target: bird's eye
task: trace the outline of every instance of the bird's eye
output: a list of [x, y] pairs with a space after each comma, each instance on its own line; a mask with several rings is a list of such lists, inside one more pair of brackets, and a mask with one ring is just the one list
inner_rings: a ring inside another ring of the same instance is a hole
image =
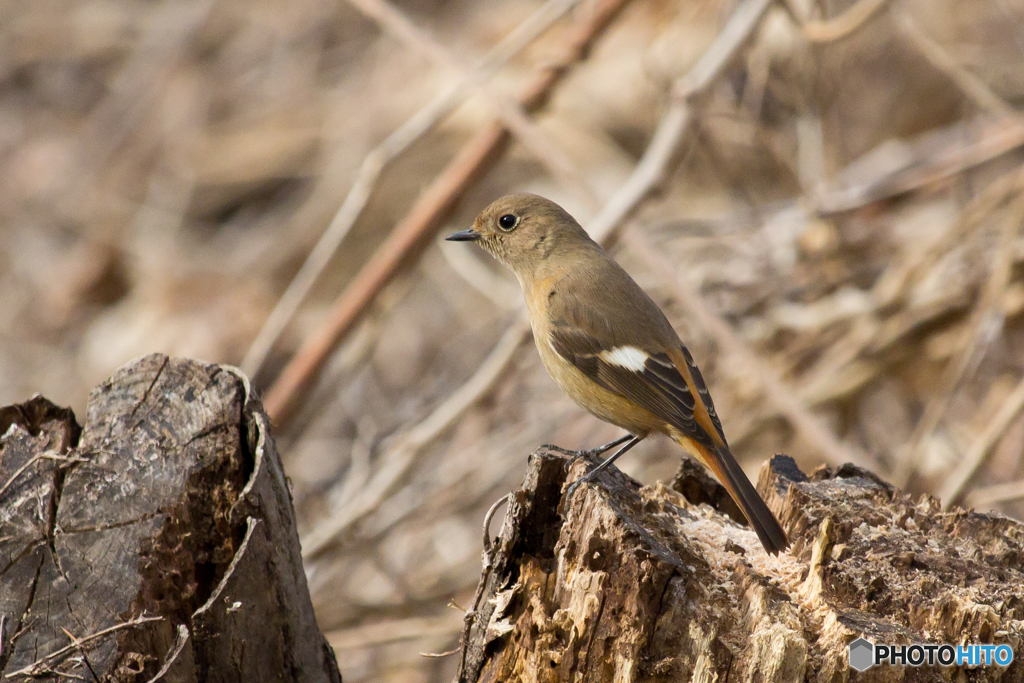
[[513, 214], [504, 214], [498, 220], [498, 224], [501, 229], [507, 231], [513, 230], [517, 225], [519, 221], [519, 218]]

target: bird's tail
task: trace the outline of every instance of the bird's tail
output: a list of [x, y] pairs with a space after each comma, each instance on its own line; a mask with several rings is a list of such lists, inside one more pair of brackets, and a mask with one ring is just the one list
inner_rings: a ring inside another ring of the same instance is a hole
[[761, 497], [727, 447], [719, 445], [714, 451], [685, 438], [688, 443], [679, 443], [689, 452], [699, 451], [699, 458], [718, 478], [738, 505], [753, 528], [766, 551], [771, 554], [777, 554], [787, 548], [789, 544], [786, 534], [773, 514]]

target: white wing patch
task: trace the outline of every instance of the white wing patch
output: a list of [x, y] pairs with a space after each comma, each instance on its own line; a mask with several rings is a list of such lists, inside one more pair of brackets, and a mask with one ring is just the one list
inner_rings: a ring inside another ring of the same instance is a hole
[[598, 356], [607, 363], [614, 365], [639, 373], [644, 371], [645, 364], [649, 357], [647, 353], [635, 347], [629, 346], [624, 346], [607, 351], [603, 351]]

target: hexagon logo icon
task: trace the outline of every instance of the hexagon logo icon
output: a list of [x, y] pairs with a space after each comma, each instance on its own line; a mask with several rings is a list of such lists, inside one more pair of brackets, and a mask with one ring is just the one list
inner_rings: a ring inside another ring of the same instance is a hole
[[871, 642], [863, 638], [859, 638], [849, 643], [849, 663], [850, 667], [860, 672], [862, 672], [874, 665], [874, 647]]

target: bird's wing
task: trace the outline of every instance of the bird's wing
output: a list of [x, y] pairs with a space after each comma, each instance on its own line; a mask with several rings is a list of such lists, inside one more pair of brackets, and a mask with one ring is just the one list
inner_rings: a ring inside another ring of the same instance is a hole
[[707, 386], [689, 351], [678, 338], [660, 310], [628, 276], [620, 277], [616, 287], [599, 287], [606, 280], [615, 280], [617, 272], [613, 267], [598, 271], [597, 282], [585, 282], [590, 291], [625, 291], [627, 295], [603, 303], [601, 316], [594, 308], [580, 304], [590, 297], [560, 296], [558, 289], [552, 289], [548, 301], [548, 340], [555, 352], [600, 386], [631, 401], [664, 421], [674, 429], [668, 434], [715, 473], [741, 508], [768, 552], [777, 553], [789, 546], [786, 534], [730, 452]]
[[[589, 378], [604, 388], [632, 401], [674, 427], [682, 433], [712, 450], [718, 446], [716, 435], [725, 446], [725, 437], [706, 385], [688, 350], [679, 342], [679, 353], [664, 350], [652, 351], [635, 344], [619, 343], [603, 343], [598, 337], [563, 319], [555, 319], [551, 328], [549, 340], [555, 351]], [[706, 410], [698, 408], [698, 400]]]
[[725, 443], [725, 437], [705, 383], [691, 356], [658, 306], [618, 264], [601, 252], [552, 286], [546, 300], [549, 340], [556, 352], [601, 386], [638, 404], [687, 436], [712, 449]]
[[727, 446], [725, 435], [719, 418], [717, 414], [708, 388], [699, 369], [693, 359], [691, 354], [685, 345], [680, 344], [679, 349], [685, 361], [692, 384], [707, 411], [710, 422], [721, 439], [723, 445]]

